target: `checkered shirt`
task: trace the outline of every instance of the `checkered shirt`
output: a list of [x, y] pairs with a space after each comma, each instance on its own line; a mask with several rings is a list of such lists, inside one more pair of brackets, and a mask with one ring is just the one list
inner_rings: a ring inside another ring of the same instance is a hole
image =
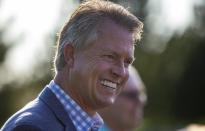
[[55, 94], [57, 98], [63, 106], [66, 111], [67, 112], [75, 127], [77, 131], [98, 131], [101, 126], [103, 125], [103, 121], [99, 114], [97, 113], [95, 114], [93, 118], [88, 115], [71, 97], [67, 94], [52, 80], [48, 86], [51, 91]]

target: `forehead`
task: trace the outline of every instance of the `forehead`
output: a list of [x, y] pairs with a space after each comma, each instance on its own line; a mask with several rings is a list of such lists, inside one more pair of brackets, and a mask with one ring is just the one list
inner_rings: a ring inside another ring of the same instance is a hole
[[126, 40], [132, 43], [133, 43], [133, 33], [129, 31], [128, 30], [128, 29], [120, 25], [109, 19], [103, 19], [100, 23], [99, 21], [98, 29], [99, 37], [102, 37], [103, 34], [104, 38], [106, 36], [110, 36], [111, 33], [114, 37], [114, 38], [118, 36], [120, 36]]
[[109, 50], [115, 49], [113, 50], [120, 52], [120, 51], [124, 52], [123, 51], [133, 54], [134, 52], [133, 36], [132, 32], [130, 32], [125, 28], [117, 24], [111, 20], [107, 19], [108, 20], [104, 20], [100, 25], [98, 31], [98, 36], [97, 43], [99, 43], [100, 44], [102, 49], [111, 49]]

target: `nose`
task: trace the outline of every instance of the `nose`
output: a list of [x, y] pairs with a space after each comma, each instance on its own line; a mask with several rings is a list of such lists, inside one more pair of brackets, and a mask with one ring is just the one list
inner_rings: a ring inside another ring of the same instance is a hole
[[112, 72], [113, 76], [118, 77], [123, 77], [121, 78], [128, 76], [128, 68], [124, 66], [124, 63], [122, 62], [117, 64], [112, 68]]

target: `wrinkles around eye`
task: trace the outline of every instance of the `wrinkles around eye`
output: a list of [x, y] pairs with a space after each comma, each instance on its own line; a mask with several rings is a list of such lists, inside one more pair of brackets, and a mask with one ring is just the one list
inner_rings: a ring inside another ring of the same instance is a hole
[[103, 57], [110, 59], [114, 59], [114, 56], [112, 55], [103, 55]]

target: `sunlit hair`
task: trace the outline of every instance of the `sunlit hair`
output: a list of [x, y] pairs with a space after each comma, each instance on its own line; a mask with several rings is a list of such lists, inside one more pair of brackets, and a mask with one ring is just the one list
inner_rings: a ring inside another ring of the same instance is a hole
[[96, 40], [97, 40], [99, 33], [99, 24], [103, 23], [103, 21], [107, 19], [111, 20], [115, 23], [123, 27], [134, 34], [133, 35], [134, 40], [140, 40], [143, 26], [142, 22], [141, 22], [133, 15], [126, 10], [126, 9], [119, 5], [108, 1], [100, 0], [88, 0], [90, 1], [85, 1], [83, 2], [75, 9], [67, 23], [66, 23], [62, 29], [59, 34], [57, 44], [57, 48], [54, 63], [55, 70], [57, 71], [61, 69], [65, 66], [66, 62], [65, 60], [63, 50], [64, 52], [64, 46], [67, 44], [72, 44], [73, 47], [78, 51], [85, 48], [88, 44]]

